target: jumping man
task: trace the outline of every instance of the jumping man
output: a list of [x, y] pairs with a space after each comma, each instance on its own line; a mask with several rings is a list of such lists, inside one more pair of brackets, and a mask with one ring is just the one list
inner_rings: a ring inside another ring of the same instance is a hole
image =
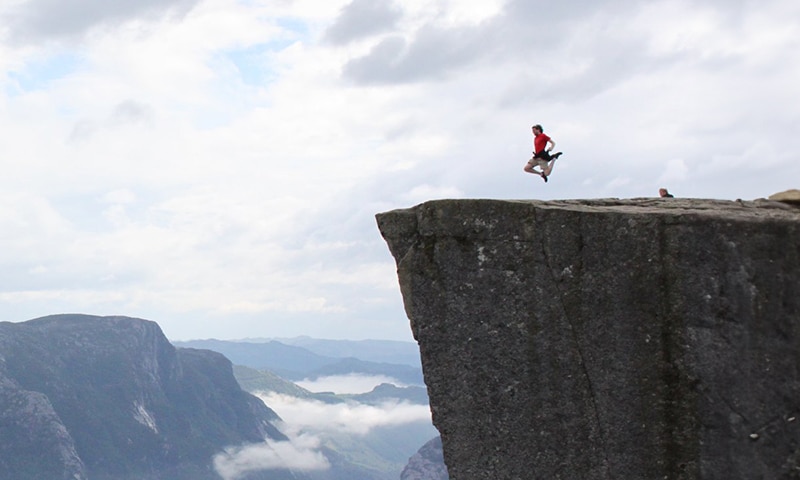
[[[548, 177], [551, 173], [556, 159], [563, 153], [559, 152], [552, 155], [550, 153], [555, 146], [555, 142], [550, 137], [543, 133], [543, 127], [537, 124], [532, 127], [532, 132], [534, 136], [533, 144], [534, 146], [533, 157], [529, 160], [524, 168], [524, 172], [540, 175], [546, 183], [548, 181]], [[536, 166], [541, 167], [541, 172], [535, 169]]]

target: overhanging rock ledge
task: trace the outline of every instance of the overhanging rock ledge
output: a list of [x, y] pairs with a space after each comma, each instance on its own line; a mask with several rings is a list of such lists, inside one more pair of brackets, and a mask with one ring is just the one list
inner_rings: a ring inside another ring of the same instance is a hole
[[757, 479], [800, 478], [800, 208], [773, 200], [733, 201], [692, 199], [603, 199], [560, 201], [441, 200], [376, 215], [378, 226], [396, 260], [405, 309], [419, 345], [435, 423], [440, 432], [450, 477], [455, 480], [580, 479]]

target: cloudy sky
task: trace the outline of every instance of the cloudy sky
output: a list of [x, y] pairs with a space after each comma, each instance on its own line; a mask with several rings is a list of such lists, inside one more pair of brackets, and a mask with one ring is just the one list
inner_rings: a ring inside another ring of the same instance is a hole
[[[641, 0], [549, 2], [528, 0], [3, 0], [0, 4], [0, 238], [0, 320], [20, 321], [55, 313], [119, 314], [156, 320], [170, 339], [268, 337], [304, 335], [323, 338], [411, 340], [396, 280], [394, 263], [375, 225], [374, 214], [439, 198], [554, 199], [655, 196], [662, 185], [678, 196], [752, 200], [800, 185], [800, 3], [795, 0]], [[530, 125], [540, 122], [564, 153], [548, 183], [521, 171], [531, 151]]]

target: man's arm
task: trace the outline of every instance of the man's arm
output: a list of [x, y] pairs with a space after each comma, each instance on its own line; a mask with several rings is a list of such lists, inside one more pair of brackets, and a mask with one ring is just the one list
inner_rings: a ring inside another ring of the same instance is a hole
[[547, 149], [545, 149], [549, 152], [553, 150], [555, 146], [555, 142], [551, 139], [549, 139], [547, 143], [548, 143], [550, 147]]

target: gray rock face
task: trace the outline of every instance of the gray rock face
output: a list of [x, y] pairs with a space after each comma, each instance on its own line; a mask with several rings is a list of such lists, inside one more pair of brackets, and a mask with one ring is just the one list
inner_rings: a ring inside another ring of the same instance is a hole
[[441, 437], [436, 437], [423, 445], [418, 452], [409, 459], [409, 462], [401, 473], [400, 480], [449, 480], [448, 472], [443, 458]]
[[580, 479], [800, 479], [800, 208], [767, 200], [736, 202], [676, 198], [573, 201], [502, 201], [480, 200], [437, 201], [377, 215], [378, 225], [396, 261], [405, 308], [418, 341], [435, 424], [442, 435], [445, 462], [453, 480]]
[[[256, 398], [242, 391], [233, 376], [231, 363], [220, 354], [204, 350], [174, 349], [154, 322], [123, 317], [96, 317], [81, 315], [59, 315], [18, 323], [0, 322], [0, 478], [19, 480], [35, 479], [104, 480], [183, 480], [220, 479], [211, 466], [212, 456], [228, 446], [260, 442], [266, 438], [286, 439], [271, 423], [279, 417]], [[247, 478], [296, 478], [288, 471], [273, 471]]]
[[46, 478], [56, 480], [84, 480], [88, 479], [85, 467], [76, 450], [74, 441], [56, 413], [46, 396], [38, 392], [24, 391], [0, 374], [0, 478]]

